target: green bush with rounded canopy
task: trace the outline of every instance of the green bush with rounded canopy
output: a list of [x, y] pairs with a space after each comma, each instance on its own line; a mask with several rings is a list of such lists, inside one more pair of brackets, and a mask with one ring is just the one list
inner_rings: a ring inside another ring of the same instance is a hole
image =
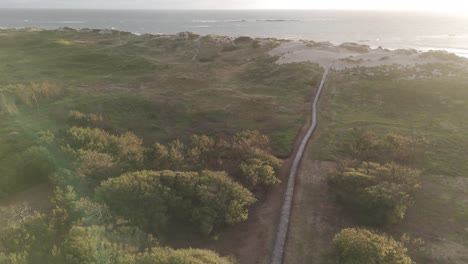
[[103, 182], [97, 190], [97, 194], [115, 213], [124, 217], [146, 230], [163, 231], [170, 219], [185, 222], [189, 222], [196, 226], [198, 230], [209, 235], [213, 229], [227, 224], [230, 225], [238, 223], [247, 219], [248, 215], [247, 207], [256, 201], [251, 192], [232, 180], [223, 172], [213, 172], [209, 171], [195, 172], [149, 171], [140, 171], [132, 173], [125, 174], [117, 178], [113, 178]]
[[365, 229], [359, 229], [351, 228], [349, 229], [344, 229], [334, 237], [328, 263], [331, 264], [413, 264], [414, 262], [407, 255], [407, 250], [403, 245], [403, 244], [386, 235], [380, 235]]
[[419, 187], [419, 181], [420, 171], [407, 167], [392, 163], [383, 165], [376, 163], [369, 163], [365, 162], [361, 163], [345, 162], [341, 167], [331, 173], [329, 177], [329, 183], [333, 190], [336, 196], [337, 202], [356, 215], [359, 219], [367, 224], [384, 225], [395, 224], [401, 221], [404, 217], [407, 210], [414, 202], [413, 191]]

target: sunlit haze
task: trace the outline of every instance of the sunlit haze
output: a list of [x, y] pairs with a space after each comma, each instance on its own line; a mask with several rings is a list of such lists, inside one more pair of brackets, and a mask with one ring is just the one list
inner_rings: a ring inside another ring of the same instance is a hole
[[91, 0], [71, 1], [49, 0], [2, 0], [0, 4], [0, 8], [85, 8], [108, 9], [334, 9], [357, 10], [400, 10], [446, 12], [460, 13], [461, 14], [468, 13], [468, 2], [457, 0], [438, 1], [434, 0], [417, 0], [413, 1], [403, 0], [384, 1], [364, 0], [351, 1], [345, 0], [312, 1], [308, 0], [292, 0], [288, 1], [280, 0], [202, 0], [198, 1], [184, 0], [135, 0], [131, 1], [121, 0], [117, 1], [109, 0]]

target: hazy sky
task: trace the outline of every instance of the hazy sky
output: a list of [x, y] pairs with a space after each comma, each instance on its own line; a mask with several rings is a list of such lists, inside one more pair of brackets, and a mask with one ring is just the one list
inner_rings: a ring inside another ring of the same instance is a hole
[[130, 9], [355, 9], [400, 10], [424, 10], [450, 12], [468, 13], [468, 1], [464, 0], [383, 0], [380, 1], [376, 0], [307, 0], [0, 0], [0, 8], [35, 8], [39, 7], [46, 8], [83, 8]]

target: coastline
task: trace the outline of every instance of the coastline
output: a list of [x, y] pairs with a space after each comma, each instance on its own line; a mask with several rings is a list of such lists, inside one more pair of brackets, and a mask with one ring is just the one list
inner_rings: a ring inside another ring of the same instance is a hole
[[[403, 51], [414, 52], [420, 55], [426, 53], [437, 53], [441, 52], [454, 55], [460, 58], [467, 59], [468, 61], [468, 49], [462, 50], [455, 48], [420, 48], [416, 49], [412, 48], [398, 48], [363, 44], [359, 42], [346, 42], [340, 43], [329, 41], [323, 41], [317, 42], [313, 40], [304, 38], [288, 38], [266, 37], [261, 37], [247, 36], [250, 38], [258, 42], [273, 41], [283, 43], [301, 43], [317, 45], [318, 44], [326, 48], [335, 47], [342, 47], [344, 45], [367, 49], [370, 51], [383, 51], [391, 53], [400, 53]], [[174, 33], [143, 33], [118, 30], [113, 28], [109, 29], [103, 28], [104, 29], [69, 27], [59, 27], [55, 29], [51, 29], [39, 27], [18, 27], [6, 28], [0, 26], [0, 31], [34, 31], [71, 32], [84, 33], [93, 31], [96, 32], [102, 32], [102, 34], [109, 34], [110, 32], [120, 34], [130, 34], [137, 37], [176, 37], [182, 34], [190, 34], [202, 38], [210, 37], [219, 38], [232, 41], [237, 38], [247, 37], [242, 35], [229, 35], [207, 34], [199, 34], [191, 31], [187, 31]], [[345, 56], [352, 58], [359, 54], [361, 52], [351, 52]], [[318, 63], [322, 66], [329, 65], [330, 61], [323, 63]], [[342, 53], [342, 50], [334, 50], [338, 53]], [[305, 61], [300, 59], [293, 62]], [[339, 59], [346, 59], [342, 55]], [[409, 63], [397, 63], [405, 65]], [[283, 64], [288, 62], [279, 62]], [[280, 54], [272, 54], [276, 56]], [[285, 53], [290, 53], [290, 50]], [[310, 62], [310, 59], [305, 60]], [[335, 61], [337, 58], [333, 58]]]
[[322, 10], [216, 10], [116, 10], [71, 10], [63, 9], [57, 10], [44, 8], [42, 9], [0, 9], [0, 27], [10, 28], [37, 27], [55, 30], [61, 27], [90, 28], [104, 28], [140, 34], [175, 34], [179, 32], [190, 31], [202, 35], [223, 35], [232, 37], [249, 36], [256, 38], [272, 38], [299, 41], [299, 40], [328, 41], [336, 45], [346, 42], [353, 42], [363, 45], [368, 45], [374, 49], [380, 46], [391, 50], [400, 49], [415, 49], [419, 51], [436, 50], [444, 50], [462, 57], [468, 57], [468, 35], [465, 29], [468, 28], [468, 17], [427, 12], [400, 12], [394, 11], [380, 12]]

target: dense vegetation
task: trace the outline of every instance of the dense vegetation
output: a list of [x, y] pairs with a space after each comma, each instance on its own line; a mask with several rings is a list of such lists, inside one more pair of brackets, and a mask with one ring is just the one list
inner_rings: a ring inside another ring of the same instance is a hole
[[23, 212], [22, 217], [15, 219], [15, 223], [10, 226], [0, 240], [4, 248], [4, 252], [0, 252], [0, 264], [41, 264], [45, 263], [56, 264], [68, 263], [75, 264], [148, 264], [217, 263], [234, 263], [232, 259], [222, 258], [213, 252], [202, 250], [177, 250], [161, 247], [156, 239], [142, 231], [127, 224], [109, 214], [104, 205], [95, 203], [83, 198], [79, 200], [74, 190], [70, 187], [66, 190], [56, 189], [51, 214], [47, 215], [30, 212]]
[[380, 235], [364, 229], [344, 229], [333, 238], [332, 247], [327, 263], [334, 264], [358, 264], [362, 263], [371, 264], [411, 264], [415, 263], [407, 256], [407, 250], [402, 243], [396, 241], [392, 238], [385, 235]]
[[[306, 105], [321, 74], [321, 69], [313, 64], [276, 65], [267, 53], [275, 44], [262, 45], [249, 38], [231, 49], [219, 49], [219, 40], [205, 37], [199, 42], [179, 36], [137, 36], [122, 32], [101, 34], [97, 31], [85, 32], [66, 31], [2, 30], [0, 36], [0, 114], [1, 121], [0, 136], [0, 196], [5, 197], [39, 183], [50, 181], [56, 188], [50, 212], [38, 213], [25, 204], [10, 208], [11, 214], [2, 216], [9, 224], [0, 230], [0, 263], [233, 263], [232, 259], [222, 258], [213, 252], [200, 250], [174, 250], [166, 247], [167, 238], [180, 227], [202, 238], [216, 238], [225, 227], [247, 220], [249, 207], [262, 195], [280, 181], [278, 175], [281, 162], [276, 156], [288, 156], [294, 139], [305, 118]], [[213, 54], [205, 54], [204, 45], [213, 46]]]
[[[282, 162], [269, 153], [269, 138], [256, 131], [243, 131], [227, 140], [221, 139], [217, 140], [203, 135], [194, 135], [187, 146], [177, 140], [166, 145], [158, 143], [146, 147], [141, 139], [131, 132], [115, 135], [96, 127], [106, 120], [101, 115], [72, 111], [69, 120], [71, 127], [58, 134], [46, 130], [37, 135], [37, 145], [20, 154], [23, 161], [22, 172], [44, 179], [50, 178], [57, 186], [51, 214], [40, 214], [28, 209], [16, 208], [23, 213], [12, 215], [18, 218], [5, 232], [0, 243], [7, 250], [3, 256], [6, 262], [31, 263], [184, 263], [188, 261], [204, 263], [231, 263], [211, 252], [194, 250], [178, 251], [154, 247], [156, 245], [132, 245], [139, 250], [128, 250], [129, 246], [107, 237], [128, 229], [130, 233], [121, 234], [122, 238], [140, 241], [154, 235], [164, 240], [177, 225], [191, 225], [194, 231], [206, 236], [215, 235], [222, 231], [223, 227], [241, 222], [248, 218], [248, 207], [256, 201], [254, 195], [248, 188], [254, 189], [258, 184], [265, 188], [279, 182], [277, 172]], [[132, 238], [136, 231], [143, 237]], [[75, 126], [77, 121], [82, 122], [83, 127]], [[79, 190], [79, 198], [74, 190]], [[218, 171], [204, 170], [211, 168]]]
[[229, 179], [225, 173], [203, 171], [198, 173], [165, 171], [155, 172], [149, 170], [126, 174], [117, 178], [113, 178], [103, 182], [97, 190], [97, 195], [109, 206], [112, 211], [129, 219], [145, 230], [156, 230], [160, 233], [165, 231], [169, 222], [176, 221], [190, 223], [205, 234], [210, 234], [213, 230], [227, 224], [235, 224], [247, 219], [248, 214], [246, 206], [251, 205], [255, 200], [252, 194], [246, 189]]
[[[447, 57], [447, 63], [421, 65], [412, 67], [393, 66], [352, 69], [332, 74], [322, 104], [334, 111], [321, 113], [322, 126], [319, 139], [314, 147], [319, 150], [316, 154], [320, 160], [334, 160], [340, 165], [329, 174], [328, 181], [333, 199], [351, 216], [350, 222], [376, 226], [396, 237], [404, 233], [417, 238], [422, 237], [433, 251], [420, 251], [418, 247], [410, 248], [411, 255], [420, 263], [443, 263], [462, 262], [466, 252], [466, 238], [458, 233], [457, 229], [462, 228], [468, 219], [466, 213], [467, 203], [460, 200], [466, 185], [465, 177], [468, 171], [465, 163], [467, 138], [463, 115], [466, 111], [466, 88], [466, 67], [455, 64], [462, 60]], [[357, 244], [346, 242], [340, 251], [336, 251], [336, 237], [332, 254], [336, 257], [334, 263], [347, 263], [344, 257], [339, 261], [340, 254], [354, 252]], [[348, 231], [346, 237], [357, 236], [360, 231]], [[441, 244], [435, 237], [444, 237], [448, 240]], [[433, 226], [448, 226], [442, 230]], [[454, 248], [461, 250], [456, 254], [452, 253]], [[368, 259], [362, 263], [373, 263]], [[394, 260], [387, 263], [399, 263]]]
[[[75, 127], [91, 126], [103, 129], [114, 135], [119, 135], [131, 131], [150, 145], [156, 141], [165, 145], [176, 139], [187, 144], [193, 134], [227, 138], [243, 130], [259, 130], [271, 138], [271, 147], [275, 156], [287, 157], [298, 130], [303, 124], [308, 100], [321, 76], [321, 69], [313, 64], [276, 65], [273, 58], [266, 54], [272, 45], [260, 46], [253, 40], [232, 50], [222, 50], [207, 62], [192, 60], [199, 44], [193, 39], [163, 36], [137, 36], [126, 33], [99, 34], [99, 31], [89, 32], [23, 31], [1, 30], [0, 35], [0, 95], [0, 108], [2, 123], [0, 130], [0, 196], [32, 186], [36, 181], [28, 181], [31, 177], [17, 174], [18, 157], [10, 153], [20, 153], [35, 145], [36, 135], [39, 131], [60, 131], [68, 129], [70, 123]], [[243, 170], [253, 178], [265, 169]], [[216, 39], [204, 38], [205, 42], [218, 43]], [[244, 160], [246, 164], [258, 166], [257, 162]], [[68, 112], [78, 110], [83, 116], [76, 112]]]
[[419, 181], [420, 171], [393, 163], [383, 164], [364, 162], [360, 164], [357, 162], [344, 162], [337, 170], [331, 173], [329, 181], [336, 194], [337, 201], [344, 206], [361, 220], [368, 224], [382, 225], [395, 224], [402, 220], [407, 210], [414, 202], [413, 194], [415, 189], [419, 187]]

